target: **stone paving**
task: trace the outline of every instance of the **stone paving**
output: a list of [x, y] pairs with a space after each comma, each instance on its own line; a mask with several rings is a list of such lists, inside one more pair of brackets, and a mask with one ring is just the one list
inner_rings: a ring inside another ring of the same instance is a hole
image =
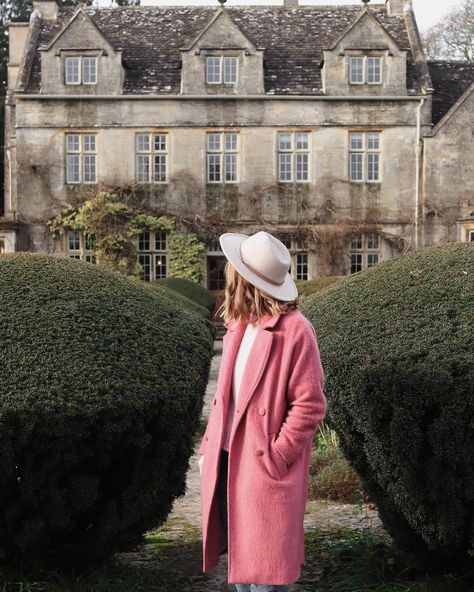
[[[200, 442], [200, 436], [196, 445], [196, 453], [190, 458], [190, 466], [187, 477], [187, 491], [185, 495], [175, 500], [172, 512], [164, 525], [155, 532], [172, 543], [164, 546], [150, 544], [144, 545], [138, 552], [118, 554], [119, 560], [136, 565], [148, 565], [159, 564], [174, 572], [179, 580], [185, 582], [181, 590], [188, 592], [226, 592], [235, 591], [235, 587], [227, 583], [227, 555], [223, 555], [218, 566], [210, 573], [202, 574], [202, 542], [200, 492], [200, 481], [197, 449]], [[384, 530], [376, 511], [371, 509], [366, 505], [341, 504], [325, 500], [308, 500], [304, 525], [305, 533], [313, 530], [324, 531], [331, 531], [339, 527], [374, 532]], [[319, 583], [325, 560], [324, 555], [311, 556], [306, 552], [306, 560], [303, 566], [300, 580], [292, 586], [292, 592], [317, 592], [322, 589]], [[214, 353], [202, 416], [204, 428], [210, 412], [211, 402], [215, 392], [216, 382], [221, 359], [222, 341], [217, 339], [214, 343]]]

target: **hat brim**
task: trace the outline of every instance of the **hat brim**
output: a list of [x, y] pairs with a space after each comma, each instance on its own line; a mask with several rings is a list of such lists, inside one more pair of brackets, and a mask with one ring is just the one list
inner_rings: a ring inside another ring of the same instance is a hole
[[249, 235], [234, 233], [224, 233], [218, 238], [223, 252], [226, 257], [242, 276], [253, 285], [277, 299], [284, 301], [292, 301], [297, 299], [298, 295], [298, 290], [291, 275], [287, 272], [284, 282], [280, 285], [276, 285], [263, 279], [248, 268], [241, 258], [239, 249], [240, 245], [245, 239], [249, 238]]

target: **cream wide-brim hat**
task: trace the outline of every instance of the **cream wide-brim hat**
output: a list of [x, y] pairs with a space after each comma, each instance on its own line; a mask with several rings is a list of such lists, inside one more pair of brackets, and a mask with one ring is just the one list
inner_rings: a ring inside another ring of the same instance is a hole
[[250, 236], [237, 233], [225, 233], [219, 236], [220, 245], [225, 256], [236, 269], [248, 282], [276, 299], [284, 301], [294, 301], [298, 296], [298, 289], [293, 279], [288, 271], [291, 264], [291, 255], [286, 246], [278, 239], [266, 231], [260, 231]]

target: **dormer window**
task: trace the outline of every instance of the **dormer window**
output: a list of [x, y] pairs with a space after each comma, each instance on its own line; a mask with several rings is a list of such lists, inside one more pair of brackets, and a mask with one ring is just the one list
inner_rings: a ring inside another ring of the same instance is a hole
[[93, 56], [69, 56], [65, 58], [65, 84], [70, 85], [75, 85], [86, 84], [93, 85], [97, 83], [97, 57]]
[[382, 84], [382, 58], [378, 56], [377, 57], [369, 56], [351, 56], [349, 59], [349, 84]]
[[237, 84], [237, 57], [233, 56], [224, 56], [208, 56], [206, 60], [206, 80], [207, 84]]

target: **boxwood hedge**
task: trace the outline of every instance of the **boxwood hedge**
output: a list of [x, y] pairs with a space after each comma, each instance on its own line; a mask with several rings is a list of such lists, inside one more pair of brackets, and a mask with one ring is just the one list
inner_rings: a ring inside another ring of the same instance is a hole
[[439, 245], [398, 257], [343, 279], [307, 299], [301, 309], [316, 327], [326, 379], [326, 392], [328, 399], [327, 421], [338, 433], [343, 451], [358, 473], [367, 492], [377, 503], [381, 518], [393, 538], [430, 571], [450, 570], [472, 566], [474, 529], [474, 244], [449, 244]]
[[205, 320], [146, 286], [139, 285], [116, 273], [82, 261], [31, 253], [1, 254], [0, 259], [0, 532], [0, 561], [13, 565], [58, 568], [99, 564], [117, 551], [129, 550], [143, 540], [144, 533], [164, 523], [176, 497], [185, 494], [185, 478], [193, 448], [193, 436], [198, 427], [212, 354], [212, 337]]

